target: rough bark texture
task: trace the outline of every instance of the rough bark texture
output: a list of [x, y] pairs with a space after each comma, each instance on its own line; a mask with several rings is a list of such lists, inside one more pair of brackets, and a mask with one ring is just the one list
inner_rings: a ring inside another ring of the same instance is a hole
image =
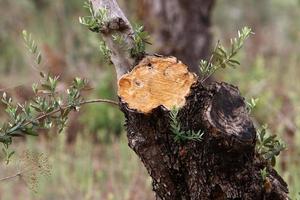
[[190, 71], [198, 73], [199, 72], [198, 65], [200, 59], [207, 58], [210, 54], [212, 37], [210, 29], [211, 23], [211, 15], [215, 0], [141, 0], [143, 1], [138, 0], [138, 4], [141, 5], [138, 10], [139, 12], [139, 16], [145, 24], [147, 29], [151, 32], [155, 42], [155, 45], [158, 45], [158, 49], [157, 53], [164, 55], [171, 55], [177, 57], [190, 67]]
[[153, 189], [156, 195], [156, 199], [178, 200], [185, 199], [201, 200], [226, 199], [250, 199], [257, 200], [261, 199], [280, 200], [287, 199], [287, 185], [272, 167], [267, 166], [268, 176], [266, 180], [262, 180], [260, 172], [267, 164], [258, 157], [255, 153], [256, 131], [248, 115], [245, 103], [237, 88], [225, 83], [214, 83], [205, 88], [198, 83], [193, 85], [185, 106], [180, 110], [179, 117], [184, 130], [192, 130], [197, 131], [201, 129], [205, 132], [203, 142], [189, 141], [182, 143], [175, 142], [173, 134], [170, 130], [168, 110], [161, 106], [153, 110], [152, 114], [144, 114], [128, 108], [127, 104], [121, 100], [120, 106], [126, 117], [126, 123], [129, 145], [136, 153], [144, 164], [153, 180]]

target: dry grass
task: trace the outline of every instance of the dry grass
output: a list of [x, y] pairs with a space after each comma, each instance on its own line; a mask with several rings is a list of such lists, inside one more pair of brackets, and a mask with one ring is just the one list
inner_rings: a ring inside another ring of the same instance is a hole
[[[139, 200], [141, 199], [150, 200], [154, 198], [150, 185], [150, 180], [145, 171], [141, 163], [127, 145], [125, 136], [115, 141], [111, 144], [94, 144], [90, 141], [80, 137], [73, 146], [66, 146], [65, 135], [61, 134], [58, 137], [46, 142], [34, 139], [30, 139], [24, 143], [19, 143], [17, 148], [18, 154], [9, 165], [4, 165], [1, 161], [0, 176], [3, 177], [8, 176], [18, 171], [19, 161], [23, 151], [36, 152], [42, 152], [48, 157], [48, 161], [51, 166], [51, 176], [41, 175], [35, 180], [36, 182], [32, 188], [30, 183], [31, 173], [25, 173], [19, 178], [15, 178], [4, 182], [0, 182], [0, 200], [44, 199], [85, 200], [101, 199], [106, 200]], [[21, 171], [27, 166], [21, 165]]]

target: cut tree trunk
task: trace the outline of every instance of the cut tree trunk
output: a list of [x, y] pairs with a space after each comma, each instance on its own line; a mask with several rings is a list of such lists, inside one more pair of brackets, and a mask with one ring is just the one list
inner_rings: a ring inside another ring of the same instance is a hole
[[147, 29], [151, 32], [151, 36], [153, 37], [155, 42], [154, 46], [157, 46], [157, 53], [164, 55], [171, 55], [177, 57], [189, 66], [189, 70], [198, 74], [199, 70], [198, 66], [200, 59], [207, 59], [210, 54], [212, 37], [211, 30], [211, 16], [215, 1], [216, 0], [137, 0], [137, 4], [140, 5], [138, 9], [138, 17], [141, 18]]
[[[288, 199], [287, 185], [274, 169], [256, 155], [255, 151], [256, 131], [248, 114], [244, 99], [240, 95], [237, 88], [226, 83], [214, 83], [206, 87], [201, 86], [195, 75], [187, 71], [187, 67], [175, 58], [146, 57], [132, 72], [123, 76], [119, 81], [120, 106], [126, 117], [126, 125], [129, 144], [143, 162], [153, 180], [153, 189], [156, 195], [156, 199], [178, 200], [185, 199], [203, 200], [220, 199], [251, 199], [255, 200], [264, 199], [277, 200]], [[173, 106], [180, 107], [179, 120], [184, 131], [204, 131], [203, 141], [194, 141], [176, 142], [170, 126], [169, 110]], [[264, 181], [259, 171], [267, 167], [268, 175]]]
[[[91, 0], [95, 13], [100, 9], [108, 9], [109, 13], [105, 28], [100, 32], [112, 53], [112, 60], [118, 74], [118, 92], [120, 100], [120, 108], [125, 113], [128, 142], [130, 147], [134, 150], [145, 166], [153, 181], [153, 189], [158, 200], [237, 200], [242, 199], [265, 200], [283, 200], [288, 199], [288, 192], [287, 185], [272, 167], [255, 152], [256, 136], [256, 131], [248, 114], [244, 99], [240, 96], [238, 88], [226, 83], [212, 83], [204, 88], [195, 73], [189, 72], [189, 68], [174, 57], [162, 57], [150, 56], [146, 57], [136, 66], [131, 65], [137, 59], [131, 57], [126, 49], [118, 47], [116, 42], [114, 42], [112, 33], [118, 33], [126, 38], [126, 43], [129, 48], [133, 46], [131, 26], [119, 7], [116, 0]], [[192, 140], [178, 141], [174, 139], [174, 134], [171, 130], [169, 112], [173, 106], [180, 108], [178, 119], [181, 125], [181, 131], [191, 132], [201, 130], [204, 134], [202, 141]], [[180, 2], [182, 7], [191, 6], [189, 1], [173, 1]], [[268, 170], [265, 178], [260, 174], [263, 169]], [[189, 38], [190, 45], [200, 41]], [[180, 45], [181, 38], [178, 37], [176, 42]], [[190, 23], [199, 23], [191, 19]]]

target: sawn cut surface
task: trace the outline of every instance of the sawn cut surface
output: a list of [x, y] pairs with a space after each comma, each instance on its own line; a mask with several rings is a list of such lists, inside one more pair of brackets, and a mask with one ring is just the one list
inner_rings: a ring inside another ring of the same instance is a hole
[[188, 71], [187, 66], [174, 57], [164, 57], [148, 56], [141, 61], [131, 72], [122, 76], [118, 83], [118, 94], [121, 98], [124, 101], [128, 104], [129, 108], [145, 113], [150, 113], [155, 108], [161, 105], [170, 110], [173, 106], [182, 107], [185, 103], [185, 98], [190, 92], [191, 85], [195, 83], [197, 79], [196, 75]]

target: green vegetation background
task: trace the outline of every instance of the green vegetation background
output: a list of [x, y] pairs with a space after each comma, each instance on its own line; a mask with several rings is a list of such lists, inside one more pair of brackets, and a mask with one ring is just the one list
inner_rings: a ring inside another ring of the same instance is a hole
[[[255, 33], [247, 43], [240, 57], [242, 65], [238, 70], [219, 71], [216, 75], [217, 80], [228, 82], [238, 86], [247, 99], [254, 98], [260, 98], [257, 106], [252, 113], [257, 125], [267, 123], [271, 133], [277, 134], [288, 143], [288, 151], [281, 155], [277, 167], [283, 176], [289, 183], [292, 200], [300, 197], [300, 172], [299, 168], [300, 148], [299, 128], [300, 124], [300, 25], [300, 2], [296, 0], [246, 0], [242, 1], [236, 0], [227, 1], [223, 0], [218, 0], [213, 15], [213, 30], [215, 40], [220, 39], [225, 43], [232, 37], [236, 35], [236, 31], [246, 25], [252, 28]], [[52, 167], [50, 176], [42, 176], [35, 180], [29, 175], [22, 180], [17, 179], [5, 182], [0, 182], [0, 199], [6, 200], [15, 199], [90, 199], [127, 200], [153, 199], [150, 180], [139, 160], [128, 147], [123, 128], [123, 116], [117, 109], [106, 105], [89, 105], [73, 116], [70, 127], [62, 134], [49, 133], [47, 137], [29, 138], [25, 141], [19, 140], [14, 146], [17, 154], [12, 162], [7, 166], [1, 160], [0, 171], [0, 178], [13, 174], [22, 164], [17, 161], [24, 151], [37, 152], [44, 152], [47, 156]], [[91, 97], [116, 99], [115, 78], [113, 68], [105, 63], [99, 52], [99, 40], [96, 35], [90, 32], [78, 23], [78, 17], [84, 15], [83, 1], [79, 0], [62, 1], [58, 0], [0, 0], [0, 92], [4, 90], [16, 96], [20, 101], [26, 100], [28, 93], [26, 89], [39, 79], [39, 70], [48, 70], [61, 74], [61, 78], [67, 85], [73, 77], [78, 76], [89, 79], [92, 90], [88, 91], [86, 95]], [[21, 32], [24, 28], [31, 32], [43, 51], [45, 61], [43, 69], [37, 69], [32, 66], [32, 61], [23, 44]], [[127, 13], [134, 13], [134, 0], [127, 1], [123, 0], [121, 5]], [[134, 14], [130, 14], [130, 18], [136, 22]]]

